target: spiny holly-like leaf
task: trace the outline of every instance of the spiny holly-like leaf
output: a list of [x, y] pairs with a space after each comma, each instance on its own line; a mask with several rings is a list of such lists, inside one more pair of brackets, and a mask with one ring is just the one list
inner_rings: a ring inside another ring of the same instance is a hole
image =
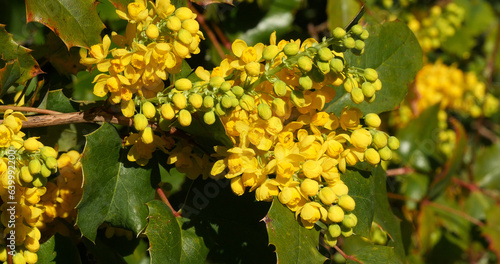
[[52, 90], [54, 91], [49, 91], [47, 97], [47, 103], [46, 108], [52, 110], [61, 112], [66, 113], [75, 112], [76, 110], [71, 103], [71, 101], [64, 94], [62, 90]]
[[438, 176], [434, 178], [429, 191], [429, 195], [431, 199], [434, 199], [441, 195], [450, 182], [452, 177], [461, 167], [463, 163], [463, 157], [465, 153], [467, 146], [467, 138], [465, 130], [461, 123], [454, 119], [450, 119], [451, 123], [455, 131], [456, 135], [455, 147], [453, 152], [451, 156], [446, 163], [442, 172]]
[[322, 263], [325, 261], [325, 257], [321, 255], [317, 249], [319, 242], [319, 232], [316, 228], [308, 229], [301, 225], [295, 217], [293, 212], [284, 205], [276, 198], [272, 201], [272, 204], [268, 214], [264, 219], [269, 237], [269, 243], [275, 245], [278, 263]]
[[162, 263], [177, 263], [181, 264], [198, 263], [204, 263], [208, 254], [208, 249], [205, 245], [203, 238], [197, 235], [194, 227], [183, 229], [183, 224], [190, 220], [182, 218], [176, 218], [170, 209], [163, 202], [156, 200], [146, 203], [149, 209], [148, 224], [145, 233], [149, 239], [150, 247], [151, 264]]
[[348, 259], [346, 263], [351, 264], [357, 264], [361, 263], [370, 264], [400, 264], [404, 263], [399, 259], [394, 251], [394, 248], [392, 247], [377, 245], [370, 245], [361, 248], [357, 251], [350, 255], [355, 257], [357, 261], [352, 260]]
[[358, 170], [348, 170], [340, 176], [343, 182], [349, 187], [349, 195], [355, 200], [356, 204], [355, 208], [353, 212], [358, 218], [358, 222], [354, 229], [354, 234], [369, 238], [370, 236], [370, 230], [374, 212], [374, 182], [373, 177], [370, 172]]
[[0, 97], [1, 99], [6, 92], [7, 92], [8, 88], [16, 82], [21, 76], [21, 72], [19, 64], [19, 62], [17, 59], [11, 62], [7, 63], [6, 63], [5, 67], [1, 68], [0, 71]]
[[483, 188], [500, 189], [500, 162], [498, 162], [498, 158], [500, 155], [500, 145], [498, 142], [497, 144], [490, 146], [479, 151], [475, 160], [474, 167], [474, 180], [478, 185], [478, 186]]
[[[10, 74], [13, 74], [12, 69], [6, 69], [4, 68], [0, 69], [1, 73], [0, 77], [1, 79], [0, 88], [3, 90], [9, 88], [2, 85], [15, 82], [21, 84], [39, 74], [42, 73], [40, 67], [30, 53], [32, 51], [20, 45], [13, 40], [12, 35], [5, 30], [5, 25], [0, 24], [0, 59], [6, 62], [6, 67], [19, 67], [19, 73], [10, 76]], [[9, 75], [6, 74], [11, 71]], [[16, 76], [20, 74], [20, 77]]]
[[380, 166], [373, 170], [374, 184], [375, 188], [375, 201], [374, 220], [389, 235], [389, 240], [387, 245], [394, 248], [394, 252], [404, 263], [405, 255], [404, 246], [402, 242], [402, 236], [401, 232], [400, 223], [392, 212], [387, 196], [386, 179], [386, 175], [384, 170]]
[[104, 26], [96, 10], [97, 1], [93, 0], [46, 0], [42, 1], [34, 0], [26, 0], [27, 22], [38, 22], [48, 27], [62, 39], [68, 48], [75, 46], [88, 48], [93, 45], [101, 42], [100, 34]]
[[419, 69], [422, 67], [422, 51], [415, 36], [409, 28], [402, 22], [395, 21], [382, 24], [377, 24], [366, 28], [370, 32], [370, 36], [366, 41], [366, 47], [363, 55], [358, 56], [348, 52], [344, 55], [348, 64], [352, 66], [364, 68], [372, 68], [376, 70], [382, 83], [382, 90], [377, 92], [375, 101], [371, 103], [364, 102], [357, 104], [351, 101], [350, 96], [343, 87], [339, 87], [335, 98], [326, 107], [326, 111], [338, 114], [347, 106], [357, 107], [365, 113], [379, 113], [392, 110], [398, 106], [406, 95], [408, 89], [407, 86], [414, 78]]
[[99, 129], [86, 136], [87, 142], [83, 153], [82, 162], [84, 181], [84, 191], [82, 199], [78, 206], [78, 211], [77, 223], [83, 235], [94, 241], [97, 233], [97, 229], [103, 222], [107, 222], [114, 226], [125, 228], [133, 231], [137, 234], [145, 227], [148, 211], [145, 203], [153, 199], [155, 194], [155, 179], [151, 179], [151, 166], [141, 167], [136, 164], [132, 164], [126, 161], [125, 155], [121, 155], [121, 140], [115, 128], [108, 123], [104, 123]]

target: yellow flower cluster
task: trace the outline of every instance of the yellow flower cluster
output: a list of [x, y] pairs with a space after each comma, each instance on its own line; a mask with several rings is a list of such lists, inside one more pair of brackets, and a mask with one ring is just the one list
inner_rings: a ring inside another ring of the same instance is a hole
[[[109, 95], [109, 101], [114, 104], [121, 103], [122, 113], [128, 117], [134, 116], [135, 111], [135, 104], [132, 100], [134, 93], [141, 97], [150, 98], [154, 97], [166, 87], [164, 83], [170, 74], [178, 73], [183, 58], [188, 58], [193, 54], [199, 53], [198, 45], [203, 36], [195, 19], [196, 15], [188, 8], [184, 7], [177, 9], [167, 0], [159, 0], [149, 9], [147, 0], [137, 0], [128, 5], [127, 13], [117, 10], [118, 15], [129, 22], [124, 37], [113, 32], [111, 38], [106, 35], [103, 39], [103, 43], [92, 46], [87, 57], [86, 52], [82, 52], [80, 62], [85, 65], [90, 66], [96, 65], [97, 70], [103, 72], [94, 78], [94, 94], [101, 97]], [[119, 48], [109, 50], [112, 40]]]
[[[75, 150], [63, 154], [57, 159], [58, 152], [49, 146], [45, 146], [34, 137], [24, 140], [24, 134], [21, 130], [22, 124], [26, 119], [22, 113], [7, 110], [4, 115], [4, 119], [0, 127], [3, 131], [0, 140], [2, 144], [0, 148], [0, 195], [2, 202], [0, 207], [1, 215], [0, 231], [5, 239], [0, 243], [0, 261], [5, 262], [11, 254], [14, 263], [37, 263], [38, 259], [37, 252], [40, 246], [41, 230], [45, 230], [47, 222], [52, 222], [55, 217], [60, 217], [72, 221], [76, 218], [75, 207], [81, 197], [82, 191], [81, 187], [82, 181], [81, 167], [78, 161], [80, 155]], [[48, 178], [58, 171], [60, 175], [55, 178], [56, 183], [48, 182]]]
[[481, 115], [490, 116], [498, 110], [498, 99], [486, 91], [485, 84], [477, 79], [476, 73], [470, 72], [465, 73], [455, 66], [448, 66], [439, 61], [435, 63], [426, 65], [417, 73], [415, 84], [417, 96], [417, 114], [432, 105], [440, 103], [442, 109], [446, 109], [458, 112], [475, 118]]
[[[257, 109], [250, 113], [237, 107], [230, 115], [222, 118], [228, 134], [234, 142], [235, 147], [227, 149], [222, 147], [216, 147], [217, 154], [224, 157], [215, 163], [210, 174], [214, 176], [224, 174], [226, 178], [231, 179], [231, 188], [235, 194], [242, 195], [247, 188], [255, 193], [256, 201], [269, 201], [276, 197], [299, 217], [305, 228], [312, 228], [318, 220], [330, 225], [343, 223], [344, 215], [354, 210], [354, 201], [348, 194], [348, 188], [340, 179], [341, 173], [345, 172], [347, 167], [365, 161], [375, 166], [382, 160], [391, 160], [392, 150], [399, 148], [399, 141], [393, 137], [388, 137], [385, 133], [375, 130], [380, 124], [380, 118], [375, 114], [369, 114], [363, 117], [361, 112], [356, 108], [344, 109], [340, 117], [324, 112], [308, 113], [299, 115], [296, 121], [284, 123], [285, 119], [274, 115], [266, 120], [260, 118]], [[347, 236], [352, 232], [353, 222], [342, 225], [343, 234]], [[338, 237], [341, 233], [339, 225], [339, 233], [331, 239]]]
[[411, 14], [406, 18], [408, 26], [415, 34], [424, 52], [425, 53], [439, 48], [444, 41], [455, 34], [456, 30], [460, 28], [464, 19], [465, 10], [461, 7], [451, 1], [443, 8], [437, 5], [432, 7], [426, 17], [418, 18]]

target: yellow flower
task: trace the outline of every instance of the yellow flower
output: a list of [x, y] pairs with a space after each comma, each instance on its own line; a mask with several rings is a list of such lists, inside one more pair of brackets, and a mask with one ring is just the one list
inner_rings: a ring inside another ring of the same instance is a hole
[[16, 134], [21, 130], [22, 126], [22, 121], [27, 121], [26, 117], [20, 112], [15, 112], [11, 109], [9, 109], [5, 111], [3, 124], [11, 129], [14, 134]]
[[347, 109], [347, 108], [342, 111], [341, 115], [340, 120], [341, 127], [345, 130], [350, 129], [356, 129], [360, 127], [360, 118], [362, 117], [362, 113], [359, 109], [355, 108], [351, 108]]
[[313, 179], [317, 178], [321, 175], [322, 171], [322, 167], [320, 163], [318, 161], [314, 160], [307, 160], [302, 164], [302, 168], [304, 175], [308, 178]]
[[267, 179], [262, 185], [255, 190], [255, 196], [257, 201], [270, 201], [274, 198], [273, 197], [278, 195], [279, 193], [278, 183], [275, 180], [271, 179]]
[[80, 62], [81, 64], [89, 66], [96, 64], [98, 64], [98, 70], [102, 72], [103, 72], [107, 71], [107, 67], [102, 67], [106, 65], [101, 63], [106, 60], [106, 58], [109, 52], [109, 48], [111, 43], [111, 40], [108, 35], [105, 35], [103, 39], [103, 43], [102, 44], [98, 44], [91, 46], [91, 48], [89, 52], [90, 58], [87, 58], [86, 55], [81, 57]]
[[6, 126], [2, 124], [0, 126], [0, 147], [9, 147], [12, 139], [13, 133], [11, 129]]
[[304, 205], [301, 209], [296, 212], [296, 214], [300, 213], [301, 221], [305, 228], [310, 229], [312, 229], [317, 221], [320, 220], [321, 216], [320, 208], [322, 207], [319, 203], [315, 202], [309, 202]]
[[365, 129], [357, 129], [352, 132], [351, 137], [351, 142], [355, 147], [359, 149], [364, 150], [370, 145], [372, 141], [372, 137], [369, 131]]

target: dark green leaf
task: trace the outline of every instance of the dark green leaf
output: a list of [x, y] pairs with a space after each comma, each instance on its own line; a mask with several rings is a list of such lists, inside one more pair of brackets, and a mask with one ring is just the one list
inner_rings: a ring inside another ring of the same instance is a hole
[[438, 151], [437, 147], [439, 131], [441, 131], [438, 126], [438, 120], [439, 104], [426, 109], [415, 119], [402, 129], [398, 131], [397, 136], [400, 142], [400, 147], [398, 151], [402, 159], [402, 164], [408, 164], [417, 169], [426, 172], [431, 171], [431, 167], [429, 157], [434, 155]]
[[361, 9], [360, 1], [354, 0], [331, 0], [327, 2], [327, 4], [328, 24], [330, 29], [334, 30], [333, 29], [337, 27], [346, 28], [353, 19]]
[[138, 165], [127, 162], [124, 154], [120, 159], [121, 147], [121, 139], [116, 130], [112, 125], [104, 123], [99, 129], [86, 136], [87, 142], [83, 153], [82, 162], [84, 181], [84, 193], [81, 201], [78, 206], [78, 214], [77, 223], [84, 236], [94, 241], [97, 233], [97, 229], [103, 222], [107, 222], [114, 226], [121, 227], [138, 233], [145, 227], [148, 211], [145, 203], [155, 198], [155, 179], [151, 178], [152, 171], [151, 166], [142, 167]]
[[423, 174], [415, 173], [410, 174], [401, 176], [401, 193], [405, 195], [408, 199], [407, 198], [406, 204], [411, 211], [417, 209], [418, 202], [422, 200], [425, 196], [427, 194], [430, 180], [428, 176]]
[[169, 209], [162, 201], [154, 200], [147, 203], [149, 210], [149, 214], [148, 219], [149, 223], [145, 232], [149, 240], [150, 246], [151, 263], [204, 263], [209, 250], [205, 245], [203, 239], [197, 235], [194, 228], [183, 229], [182, 224], [189, 220], [185, 219], [177, 219]]
[[49, 91], [48, 94], [46, 107], [47, 109], [61, 112], [66, 113], [75, 112], [76, 110], [71, 103], [71, 102], [64, 94], [62, 90], [55, 90], [53, 91]]
[[408, 89], [407, 86], [414, 78], [419, 69], [422, 67], [422, 51], [417, 40], [411, 30], [402, 22], [395, 21], [371, 26], [367, 28], [371, 35], [366, 41], [366, 46], [364, 54], [360, 56], [354, 55], [350, 53], [345, 53], [345, 58], [348, 64], [352, 66], [364, 68], [372, 68], [377, 70], [379, 78], [383, 84], [382, 89], [376, 93], [376, 100], [372, 103], [363, 102], [360, 104], [356, 104], [351, 101], [350, 96], [342, 86], [338, 88], [336, 96], [326, 107], [326, 111], [339, 115], [342, 110], [347, 106], [352, 106], [361, 109], [363, 113], [379, 113], [392, 110], [398, 106], [406, 95]]
[[492, 206], [486, 213], [486, 225], [482, 227], [482, 235], [487, 238], [490, 243], [490, 249], [496, 254], [497, 258], [500, 258], [500, 207], [496, 206]]
[[495, 205], [495, 200], [491, 197], [484, 193], [480, 191], [472, 191], [465, 201], [465, 212], [472, 217], [477, 219], [482, 220], [486, 218], [486, 213], [489, 209]]
[[109, 0], [116, 8], [117, 9], [125, 12], [127, 11], [127, 7], [129, 3], [134, 2], [133, 0]]
[[75, 46], [88, 48], [93, 45], [101, 42], [100, 34], [104, 26], [100, 19], [96, 9], [97, 1], [91, 0], [47, 0], [43, 1], [31, 0], [26, 0], [27, 22], [38, 22], [48, 27], [62, 39], [68, 48]]
[[359, 262], [368, 264], [400, 264], [404, 263], [398, 257], [394, 251], [393, 247], [384, 246], [376, 245], [370, 245], [361, 248], [357, 251], [350, 255], [355, 257], [358, 261], [348, 259], [346, 263], [353, 264], [359, 264]]
[[464, 128], [460, 122], [455, 119], [451, 119], [451, 123], [454, 128], [456, 136], [455, 148], [451, 156], [447, 161], [442, 172], [436, 177], [435, 176], [429, 190], [429, 197], [433, 199], [437, 198], [444, 190], [450, 182], [452, 177], [460, 170], [463, 163], [463, 159], [467, 146], [467, 136]]
[[[13, 40], [12, 35], [7, 32], [4, 25], [0, 24], [0, 62], [4, 62], [9, 64], [14, 63], [13, 67], [19, 67], [19, 72], [16, 70], [8, 75], [4, 75], [2, 71], [1, 80], [2, 87], [0, 87], [3, 94], [4, 92], [3, 84], [9, 80], [9, 83], [16, 82], [22, 84], [42, 72], [39, 65], [30, 53], [30, 50], [20, 45]], [[20, 72], [20, 76], [21, 75], [19, 79], [15, 78]], [[8, 71], [12, 71], [12, 68], [5, 70]], [[9, 75], [15, 73], [12, 77]]]
[[497, 144], [490, 146], [479, 151], [476, 157], [475, 162], [473, 165], [474, 171], [474, 180], [479, 187], [485, 188], [496, 189], [500, 189], [500, 162], [498, 162], [498, 157], [500, 157], [500, 144]]
[[356, 201], [356, 206], [353, 212], [358, 217], [358, 223], [354, 229], [354, 234], [369, 238], [370, 236], [370, 230], [374, 212], [374, 193], [375, 191], [374, 180], [370, 173], [370, 172], [358, 170], [348, 170], [340, 177], [349, 188], [349, 195]]
[[295, 217], [293, 212], [275, 198], [272, 204], [268, 214], [264, 219], [269, 237], [269, 243], [275, 245], [277, 257], [279, 263], [323, 263], [326, 258], [320, 254], [317, 248], [319, 243], [319, 232], [317, 228], [307, 229], [299, 223], [299, 222]]
[[7, 63], [6, 63], [5, 67], [1, 68], [0, 71], [0, 98], [2, 98], [9, 88], [12, 85], [17, 81], [18, 81], [21, 76], [21, 71], [18, 60], [17, 60]]
[[37, 251], [38, 259], [38, 264], [45, 264], [68, 263], [72, 263], [77, 264], [81, 263], [80, 255], [78, 249], [73, 240], [57, 233], [46, 241], [40, 245], [40, 249]]
[[[375, 201], [374, 220], [384, 231], [388, 233], [389, 237], [388, 246], [394, 248], [394, 251], [393, 251], [402, 263], [404, 263], [405, 256], [405, 252], [402, 237], [401, 231], [400, 222], [395, 216], [392, 212], [387, 196], [386, 179], [386, 175], [384, 170], [380, 166], [373, 170], [374, 183], [375, 187]], [[382, 252], [386, 252], [386, 249], [382, 249], [381, 253]]]

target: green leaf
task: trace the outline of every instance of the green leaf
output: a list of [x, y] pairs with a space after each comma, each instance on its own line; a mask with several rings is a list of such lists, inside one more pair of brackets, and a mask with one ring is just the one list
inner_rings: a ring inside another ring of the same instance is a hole
[[486, 213], [486, 225], [481, 228], [482, 234], [489, 242], [489, 248], [496, 254], [497, 258], [500, 258], [500, 207], [496, 206], [492, 206]]
[[268, 43], [269, 37], [273, 31], [277, 31], [277, 37], [288, 31], [293, 24], [295, 11], [300, 7], [302, 1], [296, 0], [274, 0], [270, 6], [269, 10], [263, 18], [259, 20], [257, 25], [247, 30], [238, 37], [251, 45], [255, 44], [259, 42]]
[[354, 234], [369, 238], [370, 234], [371, 225], [374, 213], [374, 209], [375, 205], [374, 200], [374, 180], [370, 173], [370, 172], [359, 170], [348, 170], [340, 176], [349, 189], [349, 195], [355, 200], [356, 204], [355, 208], [353, 212], [358, 218], [358, 224], [354, 228]]
[[137, 234], [145, 227], [148, 211], [145, 203], [155, 198], [156, 178], [151, 179], [152, 171], [152, 166], [141, 167], [138, 165], [127, 162], [124, 154], [121, 150], [121, 139], [114, 127], [105, 122], [99, 129], [86, 136], [87, 142], [83, 152], [82, 163], [84, 182], [84, 193], [81, 201], [78, 206], [78, 212], [77, 223], [83, 235], [94, 241], [97, 233], [97, 229], [103, 222], [107, 222], [113, 226], [121, 227], [133, 231]]
[[[384, 231], [388, 233], [389, 237], [388, 246], [394, 248], [394, 252], [397, 256], [401, 262], [405, 262], [405, 253], [401, 231], [400, 222], [393, 213], [387, 197], [386, 178], [386, 174], [382, 167], [380, 166], [373, 170], [374, 184], [375, 188], [375, 201], [374, 220]], [[386, 249], [383, 249], [385, 253]]]
[[31, 0], [26, 0], [27, 22], [38, 22], [48, 27], [62, 39], [68, 48], [75, 46], [88, 48], [93, 45], [101, 42], [100, 34], [104, 26], [96, 10], [97, 1], [91, 0], [47, 0], [43, 1]]
[[[37, 62], [30, 53], [30, 50], [20, 45], [14, 41], [11, 34], [7, 32], [4, 25], [0, 24], [0, 65], [2, 65], [2, 61], [9, 65], [10, 64], [14, 63], [14, 65], [9, 67], [19, 67], [19, 72], [18, 74], [16, 69], [13, 76], [11, 76], [13, 68], [7, 68], [3, 74], [3, 67], [0, 77], [2, 86], [0, 86], [3, 95], [4, 91], [4, 84], [15, 82], [22, 84], [42, 72]], [[9, 75], [4, 75], [8, 72], [11, 72]], [[20, 78], [17, 77], [20, 72]], [[6, 90], [9, 87], [5, 87]]]
[[202, 116], [199, 114], [192, 114], [192, 122], [190, 126], [186, 127], [181, 126], [178, 122], [175, 123], [177, 128], [191, 135], [194, 142], [195, 142], [200, 146], [204, 147], [204, 151], [211, 153], [214, 151], [212, 146], [225, 146], [229, 147], [232, 146], [232, 142], [227, 135], [224, 126], [218, 117], [213, 125], [208, 125], [202, 120]]
[[420, 201], [425, 197], [428, 191], [429, 183], [430, 181], [428, 175], [417, 173], [412, 173], [410, 174], [401, 176], [401, 193], [405, 195], [408, 199], [406, 201], [406, 206], [411, 210], [417, 209], [418, 203]]
[[183, 229], [183, 224], [189, 220], [185, 219], [179, 219], [174, 216], [171, 210], [162, 201], [154, 200], [147, 203], [149, 210], [148, 220], [149, 222], [145, 232], [149, 240], [150, 246], [149, 250], [152, 264], [159, 263], [204, 263], [208, 254], [208, 249], [205, 245], [203, 239], [196, 234], [195, 228]]
[[300, 221], [296, 219], [293, 212], [275, 198], [267, 215], [264, 219], [269, 237], [269, 243], [275, 245], [277, 257], [279, 263], [323, 263], [326, 258], [320, 254], [317, 249], [319, 242], [319, 231], [316, 227], [312, 229], [307, 229], [298, 222]]
[[134, 2], [133, 0], [109, 0], [113, 5], [117, 9], [125, 12], [126, 10], [127, 12], [127, 7], [129, 3]]
[[429, 157], [435, 155], [438, 149], [437, 146], [438, 135], [440, 130], [438, 126], [438, 119], [439, 105], [435, 105], [428, 108], [421, 113], [417, 118], [413, 120], [405, 127], [397, 132], [397, 137], [400, 142], [400, 147], [398, 151], [403, 164], [408, 164], [417, 169], [426, 172], [430, 172], [432, 169], [430, 164]]
[[358, 261], [348, 259], [346, 263], [351, 264], [359, 264], [358, 260], [362, 263], [377, 264], [400, 264], [404, 263], [399, 259], [394, 251], [394, 248], [392, 247], [377, 245], [369, 245], [361, 248], [350, 255], [356, 258]]
[[40, 244], [40, 248], [37, 252], [38, 258], [38, 264], [45, 264], [68, 263], [72, 263], [77, 264], [81, 263], [80, 255], [77, 247], [73, 240], [57, 233], [46, 241], [44, 243]]
[[71, 102], [64, 94], [62, 90], [54, 90], [48, 92], [47, 102], [46, 107], [47, 109], [61, 112], [66, 113], [75, 112], [76, 110], [71, 103]]
[[379, 113], [395, 109], [401, 102], [404, 98], [408, 90], [407, 86], [414, 78], [419, 69], [422, 67], [422, 51], [417, 40], [411, 30], [402, 22], [395, 21], [382, 24], [377, 24], [366, 28], [370, 32], [370, 36], [366, 41], [366, 46], [364, 54], [360, 56], [354, 55], [350, 53], [345, 53], [345, 58], [348, 64], [352, 66], [364, 68], [372, 68], [377, 70], [379, 78], [382, 83], [382, 89], [376, 93], [376, 100], [372, 103], [363, 102], [360, 104], [356, 104], [350, 100], [350, 95], [342, 86], [338, 88], [336, 96], [325, 108], [327, 112], [332, 112], [339, 115], [346, 106], [357, 107], [364, 113]]
[[353, 19], [361, 9], [360, 1], [354, 0], [331, 0], [327, 2], [327, 6], [326, 11], [328, 15], [328, 22], [329, 28], [333, 30], [334, 28], [338, 27], [345, 28]]
[[463, 164], [463, 158], [465, 154], [467, 146], [467, 136], [464, 128], [460, 122], [455, 119], [450, 119], [451, 123], [454, 128], [456, 136], [455, 148], [451, 156], [447, 161], [442, 172], [434, 178], [429, 188], [429, 198], [434, 199], [441, 195], [450, 182], [452, 177], [460, 170]]
[[0, 71], [0, 98], [2, 98], [12, 84], [13, 85], [21, 76], [21, 72], [18, 59], [8, 63], [6, 63], [5, 67], [1, 68]]
[[474, 180], [480, 188], [500, 189], [500, 162], [498, 162], [498, 158], [500, 155], [500, 143], [495, 144], [480, 150], [476, 157], [475, 162], [473, 165], [474, 173]]
[[495, 205], [495, 201], [493, 198], [479, 190], [473, 190], [470, 194], [466, 199], [465, 204], [465, 212], [472, 217], [481, 220], [486, 218], [486, 212]]

